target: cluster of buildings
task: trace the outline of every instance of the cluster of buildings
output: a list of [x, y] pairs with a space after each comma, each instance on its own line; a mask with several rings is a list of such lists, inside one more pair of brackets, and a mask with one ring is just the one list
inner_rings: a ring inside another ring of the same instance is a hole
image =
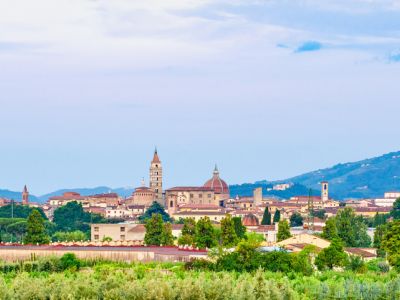
[[[321, 182], [321, 196], [297, 196], [285, 200], [273, 198], [263, 197], [262, 188], [255, 188], [252, 196], [242, 197], [231, 197], [229, 186], [220, 176], [219, 169], [215, 167], [211, 178], [202, 185], [194, 186], [177, 186], [163, 190], [163, 174], [162, 163], [156, 149], [149, 167], [149, 186], [145, 186], [144, 179], [141, 186], [136, 188], [129, 197], [122, 197], [115, 193], [109, 193], [85, 196], [75, 192], [66, 192], [62, 195], [50, 197], [45, 204], [40, 205], [48, 217], [52, 219], [54, 210], [72, 201], [80, 202], [85, 211], [99, 214], [107, 218], [122, 219], [120, 224], [92, 224], [92, 241], [98, 241], [106, 237], [110, 237], [114, 240], [129, 241], [143, 241], [145, 229], [137, 220], [155, 200], [162, 205], [172, 218], [176, 220], [188, 218], [194, 218], [196, 221], [205, 216], [217, 225], [228, 214], [234, 217], [241, 217], [244, 225], [251, 231], [263, 234], [267, 242], [273, 245], [276, 241], [277, 225], [260, 225], [265, 210], [268, 209], [272, 217], [278, 209], [281, 219], [289, 219], [296, 212], [304, 217], [304, 227], [292, 228], [292, 235], [298, 235], [313, 231], [322, 231], [325, 221], [310, 215], [310, 211], [324, 210], [327, 217], [335, 216], [341, 206], [348, 206], [354, 208], [355, 214], [367, 217], [372, 217], [379, 213], [388, 213], [391, 209], [395, 200], [400, 197], [400, 192], [388, 192], [380, 199], [349, 200], [344, 202], [335, 201], [329, 197], [329, 182]], [[39, 204], [29, 202], [29, 193], [25, 185], [22, 195], [22, 205], [40, 206]], [[292, 183], [283, 183], [273, 186], [273, 190], [284, 190], [291, 187]], [[179, 236], [182, 225], [174, 224], [173, 229], [173, 234]], [[10, 200], [0, 198], [0, 206], [9, 204]]]

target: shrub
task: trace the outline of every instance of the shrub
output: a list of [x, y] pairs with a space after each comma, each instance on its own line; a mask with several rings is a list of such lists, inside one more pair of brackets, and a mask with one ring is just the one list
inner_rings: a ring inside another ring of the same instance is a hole
[[366, 265], [362, 258], [359, 256], [350, 255], [348, 261], [346, 265], [346, 269], [358, 273], [364, 273], [367, 269]]
[[79, 259], [77, 259], [75, 254], [73, 253], [66, 253], [60, 258], [59, 265], [61, 270], [68, 270], [66, 269], [75, 270], [79, 270], [81, 265], [81, 263]]

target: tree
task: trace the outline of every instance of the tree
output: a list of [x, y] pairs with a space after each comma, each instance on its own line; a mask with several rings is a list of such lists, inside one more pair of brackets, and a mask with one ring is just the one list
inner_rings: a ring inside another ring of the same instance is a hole
[[232, 219], [234, 223], [234, 226], [237, 237], [240, 239], [246, 238], [246, 228], [242, 223], [241, 217], [233, 217]]
[[361, 216], [357, 217], [354, 212], [353, 208], [345, 208], [340, 210], [339, 210], [335, 218], [338, 235], [342, 240], [347, 247], [369, 247], [371, 244], [371, 239], [367, 232], [367, 226]]
[[261, 223], [261, 225], [271, 225], [271, 214], [268, 207], [266, 207], [264, 211], [263, 217]]
[[215, 231], [213, 226], [209, 218], [207, 217], [203, 217], [197, 222], [196, 227], [195, 244], [196, 242], [197, 247], [202, 248], [211, 248], [215, 246], [217, 242], [216, 243]]
[[324, 227], [323, 228], [323, 233], [322, 231], [321, 237], [328, 240], [332, 240], [339, 237], [338, 235], [335, 218], [332, 217], [327, 220]]
[[377, 212], [375, 216], [374, 215], [373, 223], [373, 227], [378, 227], [380, 225], [386, 224], [387, 220], [390, 216], [390, 214], [381, 214]]
[[312, 215], [315, 217], [317, 217], [321, 219], [325, 219], [326, 215], [325, 217], [326, 210], [322, 209], [318, 210], [314, 210], [312, 211]]
[[382, 240], [381, 243], [382, 248], [387, 252], [387, 257], [389, 264], [395, 267], [400, 272], [400, 220], [395, 220], [387, 224], [387, 228]]
[[151, 218], [147, 220], [146, 224], [145, 225], [146, 231], [144, 239], [145, 244], [148, 245], [155, 245], [159, 246], [162, 242], [163, 234], [165, 233], [164, 229], [162, 216], [160, 214], [156, 213], [157, 214], [153, 214]]
[[296, 212], [292, 214], [290, 218], [290, 226], [293, 227], [302, 226], [303, 224], [303, 217], [297, 212]]
[[[10, 234], [12, 237], [13, 242], [14, 240], [20, 241], [23, 236], [26, 232], [27, 228], [27, 222], [28, 221], [24, 220], [22, 221], [21, 221], [9, 224], [6, 228], [6, 232]], [[15, 236], [15, 240], [14, 239]]]
[[344, 252], [343, 245], [340, 239], [334, 238], [331, 243], [330, 246], [322, 250], [318, 255], [315, 260], [315, 264], [317, 265], [318, 269], [323, 270], [327, 268], [332, 269], [335, 267], [340, 267], [345, 265], [347, 257], [346, 253]]
[[385, 257], [385, 252], [382, 246], [382, 241], [386, 232], [387, 228], [387, 226], [383, 224], [377, 226], [374, 232], [373, 247], [376, 248], [377, 248], [377, 256], [380, 257]]
[[390, 213], [390, 216], [395, 220], [396, 220], [400, 219], [400, 198], [399, 198], [393, 203], [393, 207]]
[[290, 228], [289, 224], [286, 219], [278, 223], [278, 229], [277, 238], [278, 242], [281, 241], [282, 241], [291, 237]]
[[183, 221], [183, 226], [182, 230], [181, 235], [178, 240], [178, 244], [181, 245], [193, 245], [194, 243], [195, 236], [196, 230], [196, 222], [194, 218], [185, 218]]
[[57, 208], [54, 212], [53, 222], [57, 225], [57, 231], [72, 231], [79, 230], [84, 232], [88, 232], [90, 228], [89, 223], [91, 218], [90, 214], [84, 211], [81, 203], [75, 202], [77, 201], [72, 201], [63, 206]]
[[36, 208], [25, 205], [15, 204], [14, 202], [11, 206], [11, 204], [0, 207], [0, 218], [12, 218], [10, 217], [17, 218], [22, 218], [26, 219], [31, 214], [33, 210], [38, 210], [43, 219], [47, 220], [47, 216], [46, 216], [41, 208]]
[[235, 228], [234, 222], [232, 219], [231, 215], [227, 214], [221, 221], [221, 233], [222, 245], [226, 247], [230, 247], [235, 246], [238, 242], [239, 240], [236, 233]]
[[41, 215], [38, 210], [33, 210], [29, 216], [27, 222], [27, 233], [24, 239], [24, 243], [27, 244], [48, 244], [50, 240], [46, 232], [44, 224], [44, 221]]
[[160, 245], [166, 246], [170, 246], [174, 245], [174, 238], [172, 234], [172, 226], [170, 222], [163, 224], [162, 233], [160, 240]]
[[143, 215], [139, 217], [139, 221], [145, 223], [146, 223], [147, 220], [151, 219], [153, 214], [160, 214], [164, 222], [172, 222], [172, 220], [168, 213], [167, 213], [162, 205], [156, 201], [155, 200], [152, 204], [146, 211]]
[[273, 221], [273, 223], [277, 223], [279, 222], [281, 218], [280, 212], [277, 208], [274, 214]]

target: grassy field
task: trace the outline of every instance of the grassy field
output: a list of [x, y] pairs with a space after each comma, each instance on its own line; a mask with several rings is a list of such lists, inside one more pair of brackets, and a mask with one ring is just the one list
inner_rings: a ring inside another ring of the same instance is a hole
[[101, 261], [76, 261], [71, 257], [62, 261], [57, 258], [48, 257], [37, 261], [14, 264], [0, 264], [0, 299], [241, 299], [245, 300], [260, 299], [400, 299], [400, 276], [394, 272], [383, 273], [369, 272], [362, 274], [356, 274], [352, 272], [316, 272], [310, 276], [294, 273], [287, 274], [267, 272], [260, 270], [250, 273], [199, 271], [187, 270], [183, 264], [132, 264]]

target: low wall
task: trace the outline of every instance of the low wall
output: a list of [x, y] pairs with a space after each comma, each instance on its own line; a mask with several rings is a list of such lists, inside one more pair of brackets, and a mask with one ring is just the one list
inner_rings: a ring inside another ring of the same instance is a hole
[[134, 261], [143, 262], [157, 261], [164, 262], [183, 262], [190, 261], [192, 258], [205, 256], [197, 253], [190, 254], [184, 253], [180, 254], [179, 251], [173, 251], [177, 253], [156, 253], [155, 251], [125, 250], [112, 250], [108, 249], [104, 250], [103, 249], [89, 250], [64, 247], [60, 249], [25, 249], [21, 247], [12, 249], [8, 248], [0, 248], [0, 260], [11, 262], [29, 260], [45, 256], [61, 256], [67, 253], [74, 253], [78, 258], [90, 260], [93, 259], [102, 259], [116, 261], [121, 261], [130, 262]]

